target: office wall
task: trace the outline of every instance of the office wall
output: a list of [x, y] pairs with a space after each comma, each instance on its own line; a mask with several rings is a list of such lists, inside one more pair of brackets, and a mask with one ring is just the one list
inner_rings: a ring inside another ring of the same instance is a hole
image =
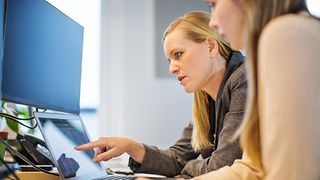
[[[101, 50], [102, 54], [101, 69], [101, 82], [99, 114], [101, 135], [126, 136], [150, 144], [166, 147], [172, 144], [180, 137], [183, 127], [191, 120], [192, 102], [192, 95], [185, 93], [183, 89], [174, 78], [160, 78], [156, 76], [155, 33], [155, 0], [137, 0], [133, 1], [125, 0], [109, 0], [107, 1], [102, 1], [102, 45]], [[199, 2], [205, 4], [205, 2]]]

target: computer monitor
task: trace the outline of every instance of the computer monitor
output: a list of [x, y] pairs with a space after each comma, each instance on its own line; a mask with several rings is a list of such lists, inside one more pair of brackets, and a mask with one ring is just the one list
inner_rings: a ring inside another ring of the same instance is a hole
[[38, 108], [80, 114], [80, 109], [79, 105], [80, 97], [81, 67], [84, 28], [76, 22], [49, 3], [44, 0], [7, 0], [6, 7], [4, 49], [2, 88], [2, 99], [7, 101], [34, 106]]
[[2, 74], [2, 70], [3, 54], [3, 39], [4, 25], [4, 21], [5, 5], [5, 0], [0, 0], [0, 98], [2, 97], [1, 86]]

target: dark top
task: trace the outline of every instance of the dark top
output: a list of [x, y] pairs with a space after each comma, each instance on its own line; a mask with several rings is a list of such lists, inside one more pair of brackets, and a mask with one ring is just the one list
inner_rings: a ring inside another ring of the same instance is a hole
[[[154, 146], [144, 145], [146, 150], [145, 156], [142, 164], [137, 163], [131, 157], [129, 160], [129, 166], [133, 172], [139, 172], [159, 174], [171, 177], [181, 174], [184, 178], [189, 178], [213, 171], [227, 165], [231, 165], [235, 159], [240, 159], [242, 155], [242, 151], [240, 147], [239, 139], [235, 141], [231, 141], [235, 132], [241, 124], [243, 117], [246, 103], [247, 87], [247, 82], [244, 63], [244, 57], [238, 52], [233, 52], [228, 63], [224, 78], [221, 83], [218, 93], [216, 102], [209, 98], [210, 118], [211, 127], [209, 135], [210, 141], [214, 144], [213, 148], [204, 150], [198, 153], [193, 150], [191, 142], [193, 127], [192, 122], [184, 129], [182, 138], [177, 141], [173, 146], [166, 150], [161, 150]], [[198, 158], [200, 154], [202, 157]]]

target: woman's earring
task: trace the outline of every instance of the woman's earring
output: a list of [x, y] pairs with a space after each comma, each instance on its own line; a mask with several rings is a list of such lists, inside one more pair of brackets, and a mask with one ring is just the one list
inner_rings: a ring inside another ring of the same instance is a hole
[[210, 59], [213, 59], [214, 57], [214, 55], [212, 53], [213, 47], [209, 47], [210, 52], [209, 50], [210, 55]]

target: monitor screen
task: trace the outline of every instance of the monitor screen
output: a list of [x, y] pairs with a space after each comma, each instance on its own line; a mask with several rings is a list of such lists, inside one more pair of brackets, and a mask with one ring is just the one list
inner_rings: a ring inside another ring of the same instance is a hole
[[3, 53], [3, 40], [4, 24], [4, 20], [5, 4], [5, 0], [0, 0], [0, 99], [2, 96], [1, 88], [2, 74], [2, 69]]
[[[89, 138], [79, 117], [69, 117], [65, 116], [67, 117], [53, 118], [39, 117], [39, 124], [41, 131], [52, 154], [54, 160], [60, 172], [66, 179], [73, 177], [76, 179], [94, 179], [105, 176], [106, 174], [100, 163], [93, 163], [94, 152], [92, 149], [84, 151], [78, 151], [74, 149], [74, 147], [83, 144], [90, 142]], [[56, 141], [57, 138], [60, 141]]]
[[13, 102], [34, 106], [39, 108], [79, 114], [80, 110], [79, 104], [80, 98], [81, 65], [82, 61], [82, 54], [83, 36], [84, 28], [76, 22], [49, 3], [44, 0], [8, 0], [6, 6], [6, 23], [5, 28], [3, 69], [2, 90], [2, 99]]

